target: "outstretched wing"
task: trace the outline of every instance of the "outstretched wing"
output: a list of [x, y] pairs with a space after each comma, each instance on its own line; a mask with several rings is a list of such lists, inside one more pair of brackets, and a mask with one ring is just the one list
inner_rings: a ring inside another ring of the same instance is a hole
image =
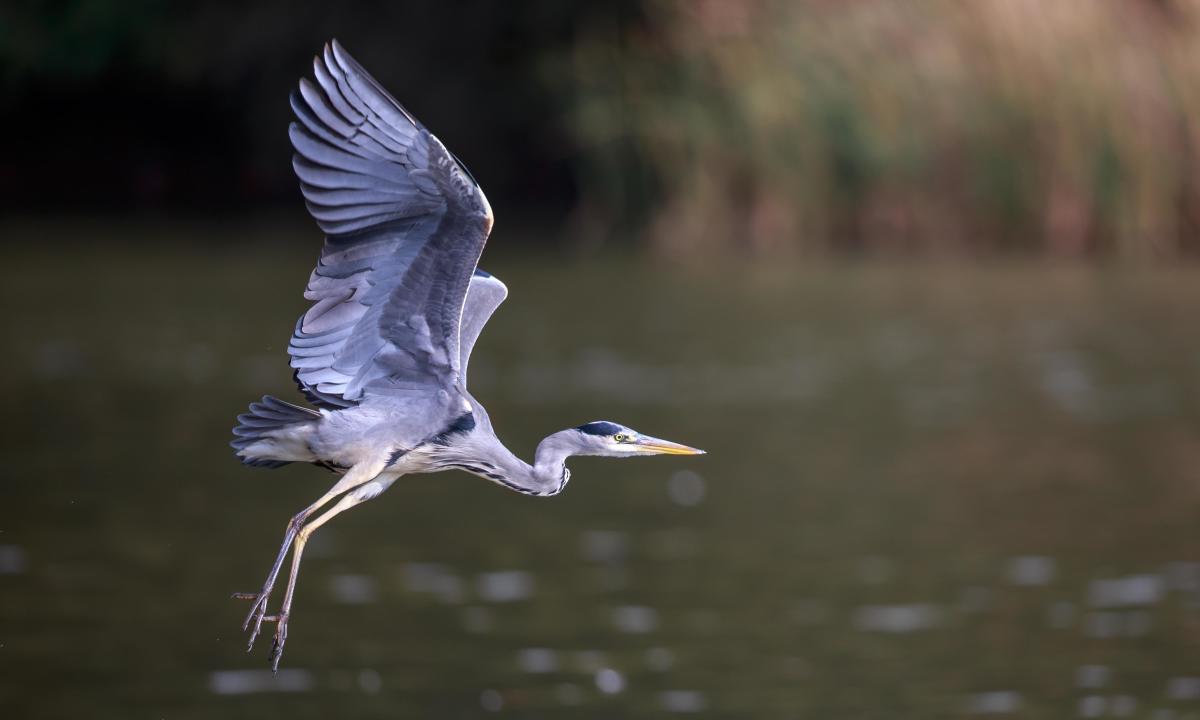
[[298, 322], [288, 348], [297, 381], [312, 401], [329, 406], [348, 406], [371, 394], [394, 392], [432, 392], [461, 381], [460, 322], [468, 286], [492, 224], [491, 208], [479, 187], [440, 142], [417, 121], [334, 41], [314, 62], [315, 84], [303, 78], [291, 101], [298, 121], [290, 126], [294, 167], [310, 212], [328, 237], [304, 295], [314, 303]]
[[499, 279], [477, 267], [471, 280], [463, 309], [460, 333], [460, 351], [459, 366], [463, 387], [467, 385], [467, 370], [471, 352], [481, 332], [493, 313], [506, 298], [508, 293], [507, 287]]

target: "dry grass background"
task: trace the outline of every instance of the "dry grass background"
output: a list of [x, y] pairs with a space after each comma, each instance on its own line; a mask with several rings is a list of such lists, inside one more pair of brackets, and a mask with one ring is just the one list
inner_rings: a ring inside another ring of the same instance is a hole
[[1200, 252], [1200, 3], [1189, 0], [1091, 0], [861, 1], [663, 0], [648, 3], [646, 25], [631, 29], [597, 27], [578, 45], [569, 72], [575, 95], [573, 127], [587, 155], [581, 224], [647, 235], [659, 249], [673, 255], [741, 251], [773, 255], [868, 251], [885, 255], [1027, 253], [1074, 257], [1175, 258]]

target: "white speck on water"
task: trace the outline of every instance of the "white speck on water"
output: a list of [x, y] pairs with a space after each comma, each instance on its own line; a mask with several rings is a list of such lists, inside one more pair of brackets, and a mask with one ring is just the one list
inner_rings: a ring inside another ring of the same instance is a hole
[[971, 714], [1006, 714], [1016, 712], [1020, 709], [1022, 700], [1020, 693], [1009, 690], [1002, 690], [977, 693], [968, 697], [966, 705], [966, 711]]
[[1053, 558], [1045, 556], [1019, 556], [1011, 559], [1009, 563], [1009, 577], [1012, 583], [1019, 586], [1045, 586], [1052, 582], [1056, 574], [1056, 564]]
[[533, 576], [527, 572], [518, 570], [481, 573], [477, 576], [476, 588], [479, 595], [485, 602], [512, 602], [527, 599], [533, 594], [534, 586]]
[[499, 712], [503, 707], [504, 703], [502, 695], [497, 691], [493, 689], [487, 689], [482, 692], [480, 696], [480, 705], [483, 710], [490, 712]]
[[355, 574], [341, 574], [330, 577], [331, 591], [336, 601], [345, 604], [367, 604], [375, 602], [378, 597], [378, 584], [375, 579], [368, 576]]
[[685, 507], [692, 507], [701, 503], [706, 495], [706, 484], [702, 476], [692, 470], [679, 470], [672, 474], [667, 484], [668, 494], [673, 503]]
[[620, 693], [624, 690], [626, 684], [623, 675], [614, 669], [610, 668], [602, 668], [596, 672], [594, 678], [597, 689], [602, 693], [611, 695]]
[[661, 647], [650, 647], [645, 652], [645, 660], [647, 667], [656, 672], [665, 672], [671, 669], [674, 664], [674, 655], [669, 649]]
[[1185, 676], [1171, 678], [1168, 682], [1166, 692], [1168, 698], [1174, 700], [1200, 700], [1200, 677]]
[[707, 706], [706, 698], [701, 692], [693, 690], [667, 690], [659, 693], [659, 704], [665, 711], [679, 713], [690, 713], [703, 712]]
[[628, 549], [626, 536], [622, 532], [597, 530], [589, 530], [583, 532], [581, 536], [581, 547], [584, 557], [592, 562], [620, 563], [625, 557]]
[[1147, 574], [1110, 579], [1096, 580], [1089, 583], [1088, 601], [1091, 606], [1105, 608], [1138, 605], [1151, 605], [1159, 602], [1163, 594], [1163, 580], [1160, 576]]
[[859, 581], [865, 584], [876, 585], [885, 583], [895, 576], [895, 564], [891, 559], [884, 556], [872, 555], [860, 558], [856, 566], [856, 571]]
[[358, 673], [357, 682], [360, 689], [367, 694], [376, 694], [382, 689], [382, 679], [378, 672], [372, 669], [363, 669]]
[[20, 574], [26, 571], [26, 556], [24, 550], [20, 547], [16, 545], [0, 545], [0, 574]]
[[548, 673], [555, 672], [559, 666], [558, 654], [553, 650], [548, 648], [525, 648], [518, 651], [517, 661], [522, 670], [529, 673]]
[[314, 684], [312, 676], [308, 671], [300, 669], [282, 669], [276, 674], [265, 670], [239, 670], [217, 671], [210, 674], [209, 683], [211, 692], [218, 695], [237, 695], [276, 692], [306, 692], [312, 690]]
[[941, 624], [943, 612], [939, 607], [929, 604], [912, 604], [910, 605], [891, 605], [863, 606], [855, 613], [855, 623], [860, 630], [893, 633], [906, 633], [932, 629]]
[[1100, 665], [1084, 665], [1077, 668], [1075, 681], [1077, 687], [1093, 689], [1100, 688], [1104, 686], [1108, 683], [1111, 673], [1110, 669], [1106, 666]]
[[658, 626], [658, 615], [656, 610], [650, 607], [629, 605], [614, 608], [612, 614], [612, 621], [616, 628], [623, 632], [633, 634], [651, 633]]

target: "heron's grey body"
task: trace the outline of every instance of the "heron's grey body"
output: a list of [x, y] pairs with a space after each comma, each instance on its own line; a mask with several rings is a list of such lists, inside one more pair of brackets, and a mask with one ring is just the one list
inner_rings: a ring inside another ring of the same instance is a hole
[[[280, 552], [260, 593], [238, 594], [254, 602], [244, 627], [251, 630], [251, 647], [264, 621], [277, 622], [270, 663], [276, 668], [282, 651], [303, 546], [313, 531], [337, 514], [384, 491], [402, 475], [460, 469], [524, 494], [543, 496], [561, 493], [571, 476], [564, 463], [572, 455], [698, 454], [695, 449], [642, 435], [615, 423], [596, 422], [554, 433], [539, 443], [532, 466], [514, 455], [497, 438], [485, 408], [467, 391], [467, 370], [472, 349], [489, 318], [508, 295], [505, 284], [476, 267], [492, 225], [491, 208], [478, 185], [455, 157], [334, 41], [314, 62], [314, 83], [304, 79], [291, 99], [298, 121], [290, 127], [295, 169], [309, 210], [328, 237], [304, 294], [313, 304], [297, 323], [288, 347], [296, 382], [312, 408], [266, 396], [238, 418], [233, 447], [246, 464], [273, 467], [299, 462], [320, 464], [342, 475], [328, 493], [290, 519]], [[269, 596], [293, 540], [296, 544], [287, 590], [278, 614], [267, 615]], [[322, 515], [312, 516], [336, 497], [338, 501]]]

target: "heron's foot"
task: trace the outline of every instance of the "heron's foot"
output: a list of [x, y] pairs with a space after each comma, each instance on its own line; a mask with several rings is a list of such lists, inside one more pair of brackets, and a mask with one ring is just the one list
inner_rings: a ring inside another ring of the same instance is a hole
[[247, 652], [252, 651], [255, 642], [261, 631], [261, 626], [264, 620], [269, 621], [274, 618], [266, 615], [270, 593], [272, 588], [268, 586], [258, 593], [234, 593], [233, 598], [252, 601], [252, 605], [242, 625], [242, 630], [251, 632], [248, 642]]
[[269, 659], [273, 673], [277, 673], [280, 660], [287, 637], [287, 627], [289, 614], [285, 612], [275, 616], [268, 616], [267, 620], [272, 620], [276, 621], [276, 630]]

